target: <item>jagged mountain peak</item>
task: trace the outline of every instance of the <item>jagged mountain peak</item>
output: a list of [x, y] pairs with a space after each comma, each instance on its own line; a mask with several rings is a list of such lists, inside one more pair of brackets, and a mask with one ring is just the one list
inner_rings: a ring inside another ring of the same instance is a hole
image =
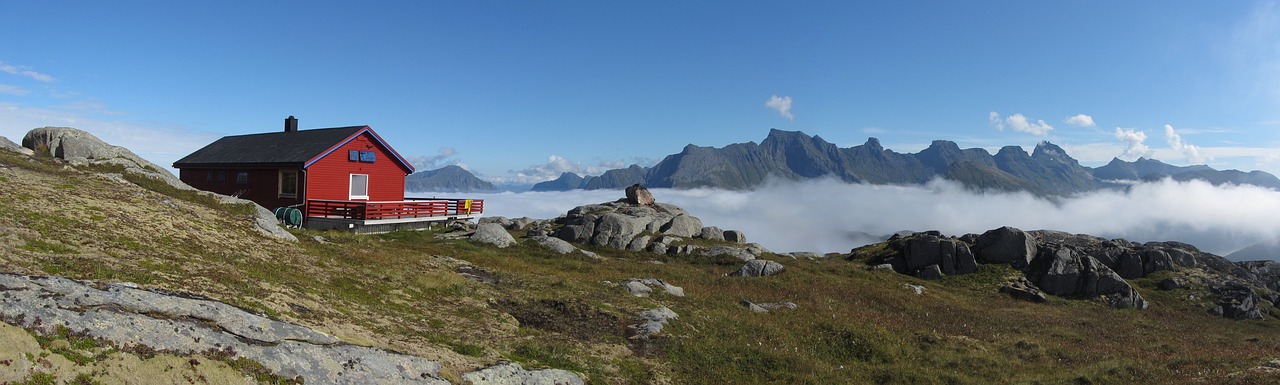
[[1066, 151], [1060, 147], [1048, 141], [1041, 141], [1036, 145], [1033, 154], [1033, 158], [1037, 152], [1046, 155], [1065, 155]]
[[869, 137], [863, 145], [869, 148], [873, 149], [877, 151], [883, 151], [884, 149], [879, 139], [874, 137]]

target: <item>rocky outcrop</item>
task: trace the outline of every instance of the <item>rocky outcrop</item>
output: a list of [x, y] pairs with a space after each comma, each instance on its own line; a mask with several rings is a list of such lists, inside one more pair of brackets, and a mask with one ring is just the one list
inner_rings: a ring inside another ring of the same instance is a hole
[[779, 273], [784, 270], [784, 266], [777, 262], [759, 259], [755, 259], [749, 261], [737, 270], [729, 275], [735, 277], [758, 277], [771, 276]]
[[[1109, 306], [1144, 309], [1150, 306], [1137, 291], [1108, 265], [1082, 250], [1092, 250], [1118, 266], [1127, 263], [1124, 255], [1132, 255], [1139, 273], [1172, 268], [1176, 260], [1189, 260], [1183, 263], [1194, 263], [1195, 257], [1182, 255], [1175, 259], [1170, 253], [1152, 246], [1135, 251], [1099, 238], [1054, 232], [1029, 233], [1012, 227], [1004, 227], [988, 231], [981, 235], [968, 235], [958, 238], [949, 238], [936, 231], [893, 235], [886, 243], [892, 253], [866, 262], [873, 265], [888, 264], [894, 271], [928, 280], [939, 279], [946, 275], [974, 273], [977, 269], [976, 262], [1007, 264], [1021, 271], [1025, 276], [1005, 283], [999, 290], [1018, 298], [1040, 302], [1046, 300], [1045, 293], [1072, 298], [1102, 298]], [[972, 252], [966, 240], [973, 240]]]
[[482, 223], [477, 226], [475, 233], [469, 238], [475, 242], [492, 244], [500, 248], [506, 248], [516, 243], [514, 237], [498, 224], [494, 223]]
[[1126, 281], [1112, 270], [1093, 257], [1079, 253], [1072, 247], [1059, 244], [1047, 244], [1039, 247], [1036, 257], [1025, 272], [1029, 280], [1046, 293], [1060, 296], [1090, 298], [1103, 297], [1110, 306], [1145, 309], [1149, 306], [1139, 293]]
[[923, 270], [935, 270], [942, 274], [968, 274], [976, 271], [976, 265], [975, 258], [967, 244], [954, 239], [948, 239], [930, 234], [921, 234], [901, 240], [903, 242], [895, 243], [901, 249], [903, 273], [908, 274], [915, 274]]
[[688, 214], [684, 209], [674, 205], [657, 202], [645, 205], [629, 202], [630, 198], [624, 198], [619, 201], [575, 207], [562, 216], [547, 223], [548, 234], [564, 241], [631, 251], [648, 251], [660, 254], [684, 255], [697, 253], [701, 248], [691, 245], [678, 245], [682, 239], [697, 239], [705, 235], [719, 235], [727, 241], [732, 232], [735, 240], [745, 241], [745, 236], [733, 231], [720, 231], [704, 228], [701, 220]]
[[345, 344], [335, 338], [301, 326], [273, 320], [217, 301], [190, 294], [153, 291], [137, 288], [130, 284], [93, 284], [54, 277], [32, 277], [0, 273], [0, 317], [8, 323], [49, 332], [59, 324], [74, 332], [109, 341], [118, 346], [144, 346], [156, 350], [185, 354], [219, 351], [258, 362], [271, 371], [286, 378], [302, 377], [307, 383], [373, 383], [448, 384], [439, 375], [440, 366], [437, 362], [375, 348]]
[[1235, 265], [1241, 268], [1245, 273], [1254, 278], [1256, 283], [1261, 283], [1261, 286], [1269, 289], [1273, 291], [1280, 291], [1280, 262], [1272, 260], [1264, 260], [1262, 261], [1256, 261], [1236, 262]]
[[462, 375], [463, 381], [473, 385], [580, 385], [585, 382], [575, 373], [559, 369], [526, 370], [518, 363], [505, 361], [481, 370], [466, 373]]
[[1235, 281], [1229, 281], [1219, 285], [1211, 285], [1209, 289], [1220, 297], [1216, 307], [1210, 309], [1211, 313], [1227, 318], [1239, 320], [1248, 319], [1262, 319], [1263, 315], [1258, 306], [1260, 299], [1253, 289], [1241, 282]]

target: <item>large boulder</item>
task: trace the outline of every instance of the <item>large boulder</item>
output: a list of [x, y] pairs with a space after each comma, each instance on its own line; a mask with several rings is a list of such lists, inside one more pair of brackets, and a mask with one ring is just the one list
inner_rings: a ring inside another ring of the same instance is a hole
[[1037, 253], [1037, 241], [1033, 235], [1016, 228], [1006, 226], [996, 229], [990, 230], [979, 236], [972, 249], [973, 253], [978, 261], [986, 263], [1005, 263], [1019, 269], [1025, 268], [1035, 257]]
[[655, 203], [655, 199], [648, 189], [638, 184], [634, 184], [625, 189], [626, 202], [638, 205], [650, 205]]
[[721, 241], [725, 240], [724, 235], [724, 231], [718, 227], [712, 226], [708, 226], [710, 227], [705, 227], [700, 230], [697, 238], [709, 240], [714, 240]]
[[700, 219], [689, 215], [677, 215], [659, 229], [662, 234], [691, 238], [700, 235], [702, 231], [703, 225]]
[[954, 239], [943, 238], [930, 234], [921, 233], [905, 238], [902, 244], [902, 255], [906, 269], [905, 273], [911, 273], [930, 265], [938, 265], [942, 274], [968, 274], [976, 271], [975, 257], [966, 244]]
[[469, 239], [476, 242], [492, 244], [500, 248], [506, 248], [516, 243], [515, 239], [500, 224], [494, 223], [483, 223], [478, 225], [476, 231]]
[[724, 240], [733, 243], [744, 244], [748, 243], [746, 236], [743, 232], [736, 230], [725, 230], [723, 233]]
[[611, 247], [617, 249], [626, 249], [634, 237], [645, 231], [649, 224], [654, 220], [650, 217], [634, 216], [615, 212], [601, 215], [595, 225], [595, 233], [591, 236], [590, 243], [594, 245]]

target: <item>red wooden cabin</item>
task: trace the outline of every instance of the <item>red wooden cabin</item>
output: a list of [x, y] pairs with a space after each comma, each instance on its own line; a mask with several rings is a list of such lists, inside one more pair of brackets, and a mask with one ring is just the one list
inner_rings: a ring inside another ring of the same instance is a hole
[[393, 228], [382, 225], [475, 216], [482, 212], [483, 202], [472, 200], [405, 200], [405, 177], [414, 171], [413, 167], [368, 126], [356, 126], [298, 130], [296, 118], [289, 116], [282, 132], [230, 136], [224, 137], [175, 162], [181, 180], [195, 188], [250, 200], [270, 209], [281, 207], [300, 207], [309, 223], [314, 222], [320, 227], [356, 228], [374, 226], [370, 231], [385, 231]]

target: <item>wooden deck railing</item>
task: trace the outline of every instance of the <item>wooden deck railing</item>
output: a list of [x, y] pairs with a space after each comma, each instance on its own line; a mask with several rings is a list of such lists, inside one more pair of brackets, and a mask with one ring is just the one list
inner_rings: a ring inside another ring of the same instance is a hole
[[347, 201], [325, 200], [307, 200], [306, 217], [334, 218], [360, 220], [409, 219], [415, 218], [454, 217], [483, 214], [484, 200], [458, 199], [417, 199], [411, 198], [405, 201]]

